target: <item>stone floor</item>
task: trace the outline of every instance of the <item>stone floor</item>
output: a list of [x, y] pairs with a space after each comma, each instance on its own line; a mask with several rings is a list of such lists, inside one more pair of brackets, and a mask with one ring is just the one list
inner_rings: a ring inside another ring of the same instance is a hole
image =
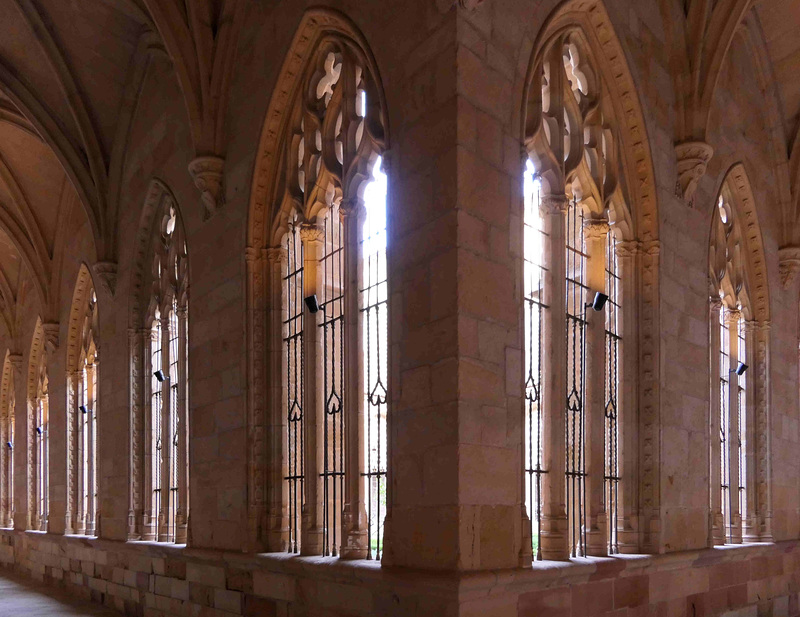
[[21, 577], [4, 570], [0, 570], [0, 617], [38, 617], [109, 616], [119, 617], [120, 614], [98, 604], [77, 600], [65, 594], [61, 591], [26, 578]]

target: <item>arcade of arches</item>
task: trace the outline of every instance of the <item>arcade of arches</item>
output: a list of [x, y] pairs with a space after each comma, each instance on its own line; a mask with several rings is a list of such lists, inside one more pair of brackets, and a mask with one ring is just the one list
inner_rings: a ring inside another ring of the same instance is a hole
[[450, 617], [800, 615], [800, 71], [800, 0], [81, 0], [0, 0], [0, 577], [4, 568], [132, 616], [207, 615]]

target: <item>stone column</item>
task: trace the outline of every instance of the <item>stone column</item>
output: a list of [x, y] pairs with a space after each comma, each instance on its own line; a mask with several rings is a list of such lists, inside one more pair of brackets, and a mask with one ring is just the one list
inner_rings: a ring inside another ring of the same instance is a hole
[[[605, 476], [605, 374], [606, 370], [605, 337], [607, 306], [600, 312], [587, 307], [585, 314], [587, 319], [586, 336], [586, 385], [585, 402], [586, 434], [587, 488], [587, 555], [604, 556], [608, 554], [608, 520], [604, 504]], [[591, 303], [595, 292], [606, 293], [606, 246], [609, 229], [608, 221], [602, 219], [585, 219], [583, 231], [587, 255], [586, 273], [588, 290], [586, 302]]]
[[79, 408], [80, 373], [76, 370], [72, 370], [67, 373], [67, 407], [66, 411], [67, 427], [67, 454], [66, 458], [67, 480], [67, 509], [65, 517], [66, 533], [82, 533], [82, 512], [80, 496], [82, 475], [80, 471], [80, 449], [81, 445], [80, 430], [81, 418]]
[[285, 247], [275, 247], [266, 250], [268, 262], [268, 292], [269, 303], [266, 315], [268, 356], [267, 360], [268, 372], [268, 430], [265, 437], [267, 441], [267, 546], [270, 551], [285, 551], [289, 541], [288, 502], [289, 496], [287, 483], [284, 479], [288, 473], [287, 421], [284, 402], [283, 348], [284, 322], [288, 315], [283, 292], [283, 277], [287, 267], [288, 253]]
[[732, 543], [742, 543], [742, 530], [739, 501], [739, 450], [738, 446], [739, 432], [739, 414], [738, 377], [735, 372], [738, 362], [738, 326], [741, 315], [740, 310], [727, 310], [725, 316], [728, 332], [729, 344], [728, 407], [728, 434], [727, 438], [729, 469], [729, 521], [730, 529], [726, 531], [728, 541]]
[[745, 500], [745, 510], [742, 514], [742, 542], [759, 542], [759, 534], [756, 518], [757, 491], [756, 452], [757, 433], [755, 424], [757, 400], [754, 378], [757, 372], [755, 368], [757, 364], [754, 351], [757, 335], [758, 323], [752, 320], [746, 320], [744, 326], [745, 350], [739, 349], [739, 359], [749, 367], [744, 377], [747, 381], [745, 405], [745, 412], [743, 416], [745, 441], [744, 448], [744, 457], [746, 470], [744, 486], [746, 487]]
[[549, 243], [545, 250], [545, 262], [547, 269], [544, 292], [546, 305], [550, 308], [544, 314], [542, 356], [548, 360], [543, 365], [544, 399], [543, 412], [544, 452], [543, 459], [547, 472], [544, 476], [541, 530], [541, 548], [542, 560], [566, 560], [569, 556], [569, 541], [567, 526], [565, 471], [566, 459], [565, 441], [566, 415], [566, 347], [564, 343], [566, 335], [566, 295], [564, 282], [566, 278], [566, 213], [570, 203], [565, 195], [544, 195], [541, 201], [540, 210], [546, 230], [549, 234]]
[[171, 446], [169, 438], [170, 430], [169, 422], [172, 411], [170, 392], [171, 381], [170, 376], [170, 346], [171, 328], [169, 312], [165, 311], [161, 318], [161, 324], [160, 339], [158, 343], [161, 347], [161, 364], [160, 368], [164, 376], [164, 380], [159, 384], [161, 388], [161, 425], [158, 429], [161, 440], [161, 478], [160, 506], [158, 514], [157, 540], [162, 542], [171, 540], [168, 527], [170, 492], [170, 456]]
[[[318, 324], [323, 312], [313, 314], [304, 306], [303, 332], [304, 365], [305, 369], [303, 418], [304, 424], [304, 483], [305, 501], [302, 514], [301, 545], [301, 555], [320, 555], [323, 551], [323, 490], [321, 474], [322, 462], [320, 451], [323, 442], [322, 431], [324, 424], [324, 397], [320, 391], [318, 375], [322, 375], [322, 335]], [[318, 261], [324, 250], [324, 228], [313, 224], [303, 224], [300, 233], [304, 253], [303, 292], [305, 298], [319, 293], [323, 284]]]
[[344, 342], [345, 373], [344, 402], [345, 424], [345, 477], [344, 504], [342, 520], [342, 557], [346, 559], [366, 559], [368, 551], [368, 523], [365, 504], [365, 484], [363, 475], [365, 468], [364, 400], [363, 325], [361, 311], [361, 290], [363, 286], [361, 247], [366, 210], [359, 199], [340, 204], [339, 212], [342, 222], [345, 263], [344, 268], [345, 319]]
[[709, 300], [709, 424], [709, 509], [709, 546], [724, 544], [725, 536], [724, 522], [721, 499], [721, 467], [720, 436], [721, 432], [720, 415], [721, 404], [720, 393], [720, 352], [721, 348], [720, 325], [720, 312], [723, 308], [719, 295], [712, 295]]
[[142, 538], [143, 528], [143, 463], [144, 459], [143, 444], [144, 433], [143, 428], [143, 381], [145, 375], [143, 357], [145, 347], [144, 342], [147, 333], [145, 329], [128, 328], [129, 360], [129, 378], [130, 382], [128, 427], [130, 444], [128, 458], [128, 473], [130, 480], [128, 494], [127, 540], [137, 540]]
[[96, 535], [96, 511], [97, 505], [95, 497], [97, 488], [96, 481], [97, 446], [93, 429], [96, 421], [97, 401], [96, 384], [98, 383], [96, 374], [97, 366], [91, 358], [87, 366], [85, 378], [87, 382], [86, 385], [87, 399], [83, 402], [87, 409], [86, 426], [86, 447], [87, 451], [85, 459], [87, 466], [86, 475], [87, 481], [86, 494], [85, 531], [86, 535]]
[[142, 502], [143, 506], [142, 539], [152, 541], [157, 539], [159, 513], [156, 508], [153, 497], [153, 478], [156, 453], [153, 441], [154, 432], [153, 421], [152, 398], [153, 394], [152, 387], [154, 371], [159, 370], [161, 366], [152, 366], [153, 353], [156, 346], [160, 348], [161, 342], [156, 331], [151, 328], [144, 331], [144, 370], [142, 378], [144, 382], [142, 412], [142, 433], [144, 460], [142, 465], [143, 475], [143, 491]]
[[770, 365], [771, 361], [770, 342], [771, 335], [770, 322], [763, 321], [758, 323], [756, 330], [754, 353], [755, 364], [751, 381], [755, 387], [755, 458], [756, 484], [754, 488], [756, 492], [755, 519], [760, 541], [765, 542], [773, 542], [771, 527], [772, 512], [771, 469], [771, 398]]
[[187, 334], [188, 330], [188, 309], [184, 302], [177, 309], [178, 343], [178, 352], [179, 356], [177, 364], [178, 392], [177, 410], [172, 411], [177, 414], [177, 498], [175, 518], [175, 544], [186, 544], [188, 535], [189, 495], [188, 460], [188, 403], [187, 390], [188, 376], [187, 372], [188, 348]]
[[639, 296], [639, 284], [638, 259], [640, 248], [638, 241], [617, 241], [616, 246], [617, 272], [619, 279], [618, 299], [621, 309], [621, 329], [618, 400], [618, 424], [620, 436], [619, 459], [619, 505], [618, 520], [608, 522], [617, 525], [620, 553], [637, 553], [639, 549], [639, 497], [638, 484], [639, 442], [637, 398], [636, 392], [638, 380]]

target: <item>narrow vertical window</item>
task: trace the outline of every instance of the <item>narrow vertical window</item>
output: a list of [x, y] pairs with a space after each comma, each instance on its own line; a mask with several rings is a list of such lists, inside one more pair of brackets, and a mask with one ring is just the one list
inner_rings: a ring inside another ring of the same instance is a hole
[[323, 434], [323, 517], [324, 523], [323, 554], [337, 556], [339, 552], [344, 483], [344, 417], [343, 408], [344, 386], [344, 253], [342, 225], [339, 214], [339, 205], [334, 202], [325, 218], [323, 254], [320, 259], [322, 280], [320, 309], [323, 315], [321, 326], [323, 337], [323, 393], [324, 399]]
[[83, 365], [79, 377], [78, 402], [79, 441], [78, 448], [79, 452], [78, 489], [80, 496], [79, 517], [77, 533], [86, 533], [90, 507], [89, 502], [89, 466], [90, 456], [89, 452], [90, 434], [89, 397], [88, 389], [89, 389], [86, 361], [84, 357]]
[[606, 272], [606, 293], [608, 297], [606, 308], [606, 327], [605, 331], [606, 345], [605, 398], [605, 486], [604, 495], [608, 526], [609, 554], [619, 553], [618, 529], [620, 472], [619, 467], [619, 426], [618, 422], [621, 331], [620, 281], [616, 251], [617, 240], [612, 232], [607, 237]]
[[303, 306], [303, 251], [298, 226], [293, 226], [286, 238], [287, 262], [286, 271], [283, 280], [283, 295], [286, 307], [284, 326], [283, 348], [285, 359], [285, 409], [287, 428], [287, 454], [285, 482], [287, 483], [289, 532], [288, 551], [296, 553], [300, 551], [301, 514], [304, 501], [304, 481], [303, 398]]
[[545, 471], [543, 462], [542, 359], [543, 313], [547, 307], [544, 302], [544, 280], [546, 271], [544, 259], [544, 249], [547, 239], [539, 210], [541, 199], [541, 183], [535, 172], [532, 162], [527, 160], [524, 178], [524, 249], [524, 315], [525, 393], [525, 445], [526, 503], [531, 525], [532, 551], [534, 558], [541, 559], [541, 535], [540, 525], [542, 513], [542, 482]]
[[[738, 397], [738, 417], [737, 456], [739, 468], [738, 496], [739, 502], [739, 513], [742, 521], [747, 520], [747, 491], [746, 487], [747, 471], [746, 443], [747, 439], [747, 371], [743, 371], [738, 377], [737, 393]], [[746, 330], [745, 321], [741, 316], [737, 324], [738, 347], [737, 352], [738, 361], [747, 364]]]
[[162, 413], [162, 382], [164, 378], [162, 367], [162, 354], [161, 347], [162, 341], [160, 315], [157, 311], [151, 327], [151, 365], [152, 369], [151, 384], [151, 420], [150, 424], [151, 430], [151, 448], [152, 458], [151, 462], [152, 514], [154, 526], [154, 532], [157, 538], [159, 531], [159, 519], [162, 502], [162, 430], [163, 426]]
[[567, 328], [566, 339], [567, 355], [566, 378], [566, 497], [569, 531], [570, 552], [573, 557], [585, 555], [586, 537], [586, 497], [585, 484], [586, 472], [585, 449], [585, 334], [586, 324], [585, 305], [589, 290], [585, 283], [586, 271], [586, 255], [583, 237], [583, 211], [574, 198], [567, 211], [566, 224], [566, 305]]
[[177, 314], [177, 301], [173, 299], [172, 309], [169, 313], [169, 371], [170, 415], [168, 425], [167, 443], [169, 447], [168, 457], [169, 461], [169, 500], [167, 514], [167, 537], [173, 542], [175, 538], [178, 498], [179, 448], [179, 371], [179, 328]]
[[727, 310], [719, 310], [720, 320], [718, 326], [720, 330], [719, 366], [720, 382], [720, 405], [719, 412], [720, 432], [719, 437], [720, 451], [720, 483], [723, 529], [728, 531], [727, 535], [730, 540], [731, 526], [731, 501], [729, 462], [729, 451], [728, 442], [730, 413], [729, 388], [730, 371], [729, 340], [729, 333], [725, 318]]
[[12, 380], [11, 391], [9, 407], [10, 407], [9, 438], [7, 445], [9, 454], [8, 473], [7, 483], [8, 489], [8, 527], [14, 527], [14, 513], [15, 509], [14, 502], [15, 495], [14, 488], [14, 466], [15, 418], [15, 398], [13, 390], [13, 378]]
[[361, 252], [362, 265], [361, 316], [364, 335], [363, 363], [364, 375], [364, 394], [366, 449], [366, 487], [369, 545], [367, 558], [380, 558], [382, 553], [383, 523], [386, 511], [387, 423], [388, 321], [388, 297], [386, 251], [386, 207], [387, 177], [381, 170], [380, 156], [373, 166], [371, 180], [363, 192], [366, 215], [362, 231]]
[[47, 531], [49, 498], [49, 408], [48, 387], [44, 356], [40, 368], [39, 383], [36, 401], [34, 437], [36, 446], [37, 463], [36, 476], [36, 510], [39, 531]]

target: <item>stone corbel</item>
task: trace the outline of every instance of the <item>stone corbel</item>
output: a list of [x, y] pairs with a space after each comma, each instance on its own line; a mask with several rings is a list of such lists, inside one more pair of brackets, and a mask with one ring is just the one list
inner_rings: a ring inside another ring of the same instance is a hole
[[436, 6], [441, 13], [446, 13], [454, 7], [464, 9], [471, 12], [472, 11], [485, 2], [485, 0], [436, 0]]
[[692, 204], [695, 191], [700, 180], [706, 172], [707, 165], [713, 155], [713, 149], [709, 144], [699, 141], [690, 141], [676, 144], [675, 148], [677, 160], [677, 167], [678, 179], [683, 199], [689, 204]]
[[201, 193], [201, 198], [204, 208], [204, 218], [208, 220], [224, 203], [223, 176], [224, 159], [216, 156], [200, 156], [190, 162], [188, 169], [196, 186]]
[[22, 374], [23, 358], [22, 354], [14, 353], [9, 354], [8, 358], [12, 368], [14, 370], [15, 376], [20, 377]]
[[105, 291], [113, 297], [115, 294], [117, 278], [117, 265], [115, 262], [107, 261], [95, 263], [93, 269], [96, 279]]
[[779, 249], [778, 253], [779, 263], [779, 274], [784, 289], [788, 289], [792, 284], [798, 272], [800, 272], [800, 247], [796, 246], [787, 246]]
[[52, 354], [59, 348], [59, 331], [60, 327], [58, 323], [54, 322], [51, 322], [42, 324], [43, 330], [45, 348], [48, 354]]

